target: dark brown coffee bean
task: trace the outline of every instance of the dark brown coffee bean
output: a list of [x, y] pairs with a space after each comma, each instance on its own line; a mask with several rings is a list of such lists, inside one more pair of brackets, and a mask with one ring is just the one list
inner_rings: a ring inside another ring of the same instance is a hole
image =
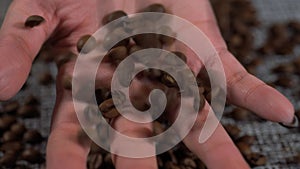
[[23, 145], [19, 142], [9, 142], [2, 144], [0, 148], [0, 151], [7, 152], [18, 152], [22, 150], [23, 149]]
[[229, 125], [224, 125], [225, 130], [226, 130], [231, 137], [235, 139], [238, 138], [241, 131], [238, 127], [234, 125], [228, 124]]
[[17, 141], [20, 140], [20, 136], [10, 131], [6, 131], [3, 135], [2, 137], [2, 141], [5, 142]]
[[274, 37], [272, 38], [277, 37], [275, 38], [281, 37], [279, 38], [283, 37], [286, 38], [284, 37], [288, 37], [287, 32], [288, 34], [287, 27], [287, 26], [283, 24], [275, 24], [271, 26], [269, 30], [270, 37]]
[[110, 98], [111, 98], [111, 93], [110, 89], [103, 88], [101, 89], [97, 89], [95, 92], [97, 103], [99, 105], [104, 101]]
[[256, 137], [254, 136], [245, 135], [241, 137], [236, 140], [236, 142], [241, 142], [245, 143], [249, 145], [251, 145], [256, 141]]
[[5, 130], [9, 128], [10, 128], [11, 125], [16, 122], [16, 117], [8, 115], [6, 115], [1, 117], [0, 118], [0, 130], [4, 131]]
[[169, 161], [165, 163], [164, 168], [165, 169], [180, 169], [180, 167], [176, 164], [170, 161]]
[[43, 138], [39, 131], [35, 130], [29, 130], [24, 134], [23, 139], [25, 142], [34, 144], [39, 143], [43, 140]]
[[133, 39], [137, 45], [143, 48], [162, 48], [162, 44], [159, 39], [160, 36], [157, 34], [149, 33], [145, 33], [147, 34], [139, 34], [134, 36]]
[[266, 164], [267, 160], [265, 156], [261, 154], [257, 153], [253, 153], [246, 155], [246, 159], [251, 166], [262, 166]]
[[156, 69], [148, 69], [143, 71], [143, 76], [148, 78], [152, 80], [159, 80], [163, 74], [164, 73], [160, 70]]
[[294, 44], [289, 41], [291, 40], [285, 40], [287, 41], [283, 41], [280, 46], [276, 47], [275, 49], [275, 53], [281, 55], [288, 55], [293, 53], [294, 47], [295, 45]]
[[113, 99], [110, 99], [106, 100], [99, 105], [99, 109], [101, 113], [106, 113], [113, 109], [115, 107], [114, 104]]
[[97, 43], [96, 39], [91, 35], [85, 35], [81, 37], [77, 43], [77, 51], [86, 54], [93, 50], [96, 47]]
[[258, 49], [258, 52], [264, 55], [269, 55], [273, 53], [274, 52], [274, 48], [273, 47], [270, 43], [267, 43], [263, 45], [263, 46]]
[[282, 87], [289, 88], [295, 86], [296, 84], [293, 78], [289, 76], [279, 76], [275, 82], [274, 83], [274, 84]]
[[55, 58], [55, 62], [58, 68], [59, 68], [63, 65], [71, 61], [76, 59], [77, 57], [77, 55], [70, 51], [64, 51], [59, 53], [58, 53], [56, 57]]
[[96, 169], [100, 168], [103, 162], [103, 158], [101, 154], [91, 154], [93, 155], [89, 155], [87, 160], [87, 164], [89, 169]]
[[272, 72], [277, 73], [293, 73], [295, 70], [294, 66], [292, 65], [294, 64], [290, 64], [286, 63], [287, 64], [281, 64], [272, 69]]
[[13, 167], [15, 164], [17, 160], [17, 155], [13, 153], [5, 153], [4, 156], [3, 155], [0, 159], [0, 166], [11, 167]]
[[101, 147], [96, 144], [97, 143], [92, 142], [91, 145], [90, 150], [90, 154], [99, 154], [105, 151], [101, 148]]
[[21, 158], [26, 161], [33, 164], [38, 163], [42, 163], [44, 160], [43, 155], [40, 153], [41, 152], [33, 148], [29, 148], [25, 150], [24, 150], [21, 155]]
[[243, 155], [247, 155], [252, 153], [250, 145], [244, 142], [237, 142], [236, 145], [240, 151]]
[[29, 95], [29, 96], [25, 98], [24, 103], [25, 105], [29, 105], [33, 106], [41, 104], [40, 103], [40, 102], [38, 98], [32, 95]]
[[[103, 40], [102, 44], [105, 49], [109, 50], [118, 46], [127, 46], [129, 44], [130, 40], [130, 38], [123, 39], [128, 36], [128, 33], [121, 27], [119, 27], [107, 33]], [[115, 44], [116, 43], [118, 44]]]
[[105, 25], [109, 23], [122, 17], [128, 16], [127, 15], [124, 11], [118, 10], [119, 11], [115, 11], [111, 13], [106, 15], [103, 19], [102, 21], [103, 25]]
[[41, 74], [40, 74], [38, 79], [40, 84], [42, 85], [46, 85], [44, 86], [51, 84], [53, 81], [53, 77], [52, 76], [49, 72], [45, 72]]
[[23, 118], [35, 118], [40, 117], [40, 112], [38, 108], [34, 106], [28, 105], [23, 105], [25, 106], [20, 107], [18, 111], [17, 110], [17, 114]]
[[173, 38], [176, 34], [169, 26], [163, 26], [159, 28], [159, 33], [161, 33], [160, 38], [161, 43], [164, 45], [172, 45], [176, 40], [177, 39]]
[[3, 105], [3, 107], [2, 111], [5, 113], [13, 113], [17, 111], [17, 110], [20, 106], [19, 102], [17, 101], [13, 101], [11, 102], [10, 102], [6, 104]]
[[39, 25], [45, 21], [45, 19], [41, 16], [35, 15], [31, 15], [33, 16], [28, 17], [25, 22], [25, 27], [29, 27], [32, 28]]
[[143, 49], [143, 48], [137, 45], [134, 45], [130, 47], [129, 51], [129, 55], [133, 54], [133, 53]]
[[144, 12], [152, 12], [165, 13], [166, 11], [165, 7], [161, 4], [154, 4], [150, 5], [146, 8], [142, 11]]
[[183, 158], [182, 165], [183, 166], [186, 168], [191, 169], [196, 169], [197, 168], [197, 164], [196, 163], [193, 159], [189, 158], [185, 158], [184, 160]]
[[116, 47], [110, 50], [108, 54], [109, 57], [113, 62], [118, 63], [125, 59], [128, 55], [127, 52], [127, 48], [124, 46], [120, 46]]
[[231, 113], [231, 117], [236, 120], [248, 120], [250, 115], [250, 112], [248, 110], [240, 108], [235, 108]]
[[176, 87], [177, 85], [176, 80], [170, 75], [166, 73], [163, 73], [163, 74], [161, 78], [161, 83], [162, 83], [168, 87]]
[[10, 129], [10, 131], [18, 135], [20, 135], [25, 134], [23, 133], [27, 130], [24, 124], [20, 123], [16, 123], [12, 125]]
[[65, 76], [63, 79], [63, 83], [62, 81], [64, 89], [68, 90], [72, 90], [72, 77], [70, 76]]

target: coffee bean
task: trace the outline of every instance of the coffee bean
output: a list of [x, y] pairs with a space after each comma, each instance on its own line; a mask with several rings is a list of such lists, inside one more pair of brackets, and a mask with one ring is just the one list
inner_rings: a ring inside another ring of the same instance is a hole
[[152, 12], [165, 13], [166, 12], [166, 8], [161, 4], [153, 4], [151, 5], [150, 5], [143, 10], [143, 12]]
[[241, 137], [236, 140], [236, 142], [241, 142], [245, 143], [249, 145], [251, 145], [256, 141], [256, 137], [254, 136], [245, 135]]
[[173, 37], [177, 34], [168, 26], [163, 26], [159, 28], [159, 33], [161, 34], [160, 36], [160, 40], [163, 45], [170, 45], [174, 43], [176, 39], [174, 38]]
[[274, 84], [282, 87], [289, 88], [295, 86], [296, 84], [293, 78], [289, 76], [279, 76], [275, 82], [274, 83]]
[[62, 81], [64, 89], [68, 90], [72, 90], [72, 77], [70, 76], [65, 76], [63, 79], [63, 83]]
[[149, 78], [151, 80], [159, 80], [163, 74], [164, 73], [160, 70], [156, 69], [147, 69], [143, 71], [143, 76]]
[[162, 48], [162, 44], [160, 40], [159, 41], [160, 36], [157, 34], [150, 33], [146, 33], [144, 34], [139, 34], [134, 36], [133, 39], [137, 45], [143, 48], [157, 48], [161, 49]]
[[119, 11], [115, 11], [111, 13], [106, 15], [103, 19], [102, 21], [103, 25], [105, 25], [109, 23], [122, 17], [128, 16], [127, 15], [124, 11], [118, 10]]
[[165, 129], [164, 125], [157, 121], [154, 121], [153, 124], [153, 135], [155, 136], [160, 134], [164, 132], [165, 130]]
[[10, 128], [11, 125], [16, 122], [16, 118], [14, 116], [6, 115], [1, 117], [0, 118], [0, 130], [4, 131], [5, 130], [9, 128]]
[[246, 159], [251, 166], [262, 166], [266, 164], [267, 160], [265, 156], [261, 154], [257, 153], [253, 153], [246, 155]]
[[170, 75], [166, 73], [163, 73], [163, 74], [160, 81], [162, 82], [160, 83], [162, 83], [168, 87], [177, 87], [177, 84], [175, 79]]
[[96, 39], [91, 35], [85, 35], [81, 37], [77, 43], [77, 51], [86, 54], [93, 50], [96, 47], [97, 43]]
[[238, 138], [241, 131], [238, 127], [234, 125], [228, 124], [229, 125], [224, 125], [225, 130], [226, 130], [231, 137], [235, 139]]
[[250, 145], [244, 142], [237, 142], [236, 145], [240, 151], [243, 155], [247, 155], [252, 153], [250, 146]]
[[40, 104], [40, 102], [38, 98], [32, 95], [29, 95], [29, 96], [25, 98], [24, 103], [26, 105], [28, 105], [35, 106]]
[[143, 49], [143, 48], [137, 45], [134, 45], [130, 47], [129, 51], [129, 55], [133, 54], [133, 53]]
[[23, 139], [25, 142], [33, 144], [40, 143], [43, 139], [43, 138], [39, 131], [35, 130], [29, 130], [24, 134]]
[[176, 164], [172, 162], [169, 161], [165, 163], [164, 168], [165, 169], [180, 169], [180, 167]]
[[277, 73], [293, 73], [295, 70], [294, 66], [291, 64], [285, 63], [287, 64], [281, 64], [272, 69], [272, 72]]
[[118, 81], [122, 86], [127, 87], [129, 86], [132, 80], [132, 76], [135, 68], [135, 65], [133, 61], [131, 60], [126, 60], [126, 62], [124, 64], [122, 68], [120, 68], [122, 71], [117, 72], [117, 77]]
[[100, 113], [105, 113], [109, 111], [115, 107], [113, 101], [113, 99], [109, 99], [107, 100], [106, 100], [99, 105], [99, 110], [102, 112]]
[[12, 125], [10, 129], [10, 131], [18, 135], [20, 135], [25, 134], [23, 133], [27, 130], [24, 124], [20, 123], [16, 123]]
[[194, 110], [198, 112], [202, 110], [204, 108], [206, 100], [205, 102], [205, 98], [203, 94], [199, 92], [199, 99], [201, 100], [197, 100], [195, 97], [194, 102]]
[[7, 152], [17, 152], [21, 151], [24, 147], [23, 146], [20, 142], [7, 142], [3, 144], [2, 144], [0, 148], [0, 151]]
[[104, 117], [110, 119], [118, 117], [120, 114], [116, 108], [114, 108], [109, 111], [105, 113], [102, 113]]
[[108, 54], [109, 57], [113, 62], [118, 63], [125, 59], [128, 55], [127, 52], [127, 48], [124, 46], [120, 46], [116, 47], [110, 50]]
[[182, 164], [185, 168], [192, 169], [196, 169], [197, 168], [197, 164], [196, 163], [193, 159], [189, 158], [185, 158], [184, 160], [183, 158]]
[[33, 148], [29, 148], [25, 150], [24, 150], [21, 155], [21, 158], [26, 161], [33, 164], [38, 163], [42, 163], [44, 160], [43, 155], [40, 153], [41, 152]]
[[241, 120], [239, 121], [245, 120], [249, 120], [250, 112], [248, 110], [240, 108], [237, 108], [233, 109], [231, 113], [231, 117], [236, 120]]
[[0, 166], [11, 167], [13, 167], [15, 164], [17, 160], [17, 155], [13, 153], [5, 153], [4, 156], [3, 155], [0, 159]]
[[58, 68], [59, 68], [63, 65], [71, 61], [76, 59], [77, 57], [77, 55], [70, 51], [64, 51], [59, 53], [58, 53], [56, 57], [55, 58], [55, 62]]
[[104, 151], [103, 149], [94, 142], [92, 142], [91, 145], [90, 150], [90, 154], [99, 154]]
[[89, 156], [87, 160], [88, 166], [89, 169], [96, 169], [100, 168], [103, 162], [103, 158], [101, 154], [93, 154]]
[[49, 72], [45, 72], [41, 74], [40, 74], [38, 79], [40, 84], [45, 86], [51, 84], [53, 81], [53, 77], [52, 76]]
[[[102, 44], [105, 49], [109, 50], [118, 46], [127, 46], [129, 44], [130, 40], [130, 38], [123, 39], [128, 36], [128, 33], [121, 27], [120, 27], [113, 29], [114, 30], [108, 32], [105, 36], [103, 40]], [[115, 44], [116, 43], [118, 44]]]
[[98, 105], [102, 103], [104, 101], [110, 98], [111, 98], [111, 93], [110, 89], [103, 88], [101, 89], [97, 89], [95, 92], [97, 103]]
[[17, 114], [23, 118], [35, 118], [40, 117], [40, 112], [38, 108], [34, 106], [29, 105], [25, 105], [21, 107], [20, 107], [17, 112]]
[[2, 141], [5, 142], [17, 141], [20, 140], [20, 136], [10, 131], [6, 131], [3, 135], [2, 137]]
[[31, 15], [33, 16], [28, 17], [25, 22], [25, 27], [29, 27], [32, 28], [39, 25], [45, 21], [45, 19], [41, 16], [35, 15]]
[[10, 102], [6, 104], [3, 105], [3, 107], [2, 111], [5, 113], [13, 113], [17, 111], [17, 110], [20, 106], [19, 102], [17, 101], [13, 101], [11, 102]]

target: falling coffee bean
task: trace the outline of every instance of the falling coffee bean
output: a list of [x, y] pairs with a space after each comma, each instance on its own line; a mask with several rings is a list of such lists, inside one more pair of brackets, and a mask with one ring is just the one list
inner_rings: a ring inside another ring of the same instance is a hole
[[43, 140], [43, 138], [39, 131], [35, 130], [29, 130], [24, 134], [23, 139], [25, 142], [34, 144], [39, 143]]
[[246, 155], [246, 159], [251, 166], [262, 166], [266, 164], [267, 160], [265, 156], [261, 154], [257, 153], [253, 153]]
[[44, 159], [41, 153], [39, 153], [41, 152], [33, 148], [27, 148], [29, 149], [25, 149], [22, 153], [21, 155], [21, 159], [22, 159], [28, 162], [33, 164], [37, 163], [41, 163], [45, 160]]
[[93, 50], [96, 47], [97, 43], [96, 39], [91, 35], [86, 35], [82, 36], [78, 41], [77, 44], [77, 51], [86, 54]]
[[39, 25], [45, 21], [45, 19], [41, 16], [35, 15], [31, 15], [33, 16], [28, 17], [25, 22], [25, 27], [29, 27], [32, 28]]
[[18, 111], [17, 110], [17, 115], [18, 115], [23, 118], [35, 118], [40, 117], [40, 112], [38, 108], [34, 106], [29, 105], [25, 105], [21, 107], [20, 107]]
[[115, 11], [111, 13], [106, 15], [103, 19], [102, 21], [103, 25], [105, 25], [109, 23], [122, 17], [128, 16], [127, 15], [124, 11], [118, 10], [119, 11]]

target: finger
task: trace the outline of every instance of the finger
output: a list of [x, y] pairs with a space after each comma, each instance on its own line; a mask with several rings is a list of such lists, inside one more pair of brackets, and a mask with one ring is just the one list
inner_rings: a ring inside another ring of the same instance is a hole
[[53, 114], [51, 126], [51, 132], [49, 136], [46, 153], [46, 162], [47, 168], [52, 169], [68, 168], [81, 169], [86, 168], [86, 162], [91, 142], [87, 136], [83, 131], [77, 118], [74, 108], [72, 97], [72, 92], [64, 89], [62, 85], [63, 77], [64, 73], [61, 68], [59, 72], [57, 79], [57, 97], [55, 107]]
[[[4, 21], [2, 27], [0, 31], [0, 54], [1, 52], [0, 61], [0, 100], [6, 100], [13, 96], [21, 87], [25, 81], [28, 75], [31, 65], [33, 59], [34, 59], [42, 45], [45, 41], [51, 34], [57, 25], [58, 21], [54, 14], [53, 1], [40, 1], [25, 0], [21, 1], [13, 1], [9, 8]], [[26, 19], [32, 15], [39, 15], [43, 17], [46, 21], [39, 26], [32, 28], [26, 28], [24, 25]]]
[[[213, 169], [217, 169], [221, 168], [226, 169], [236, 168], [243, 169], [249, 169], [248, 165], [243, 158], [241, 154], [222, 126], [219, 122], [217, 118], [211, 113], [211, 109], [207, 102], [204, 109], [200, 112], [196, 120], [195, 124], [190, 132], [183, 141], [189, 149], [193, 152], [205, 163], [208, 168]], [[200, 137], [209, 137], [205, 143], [199, 143]], [[218, 125], [216, 126], [211, 126], [206, 127], [205, 125]], [[211, 129], [213, 131], [207, 131]]]

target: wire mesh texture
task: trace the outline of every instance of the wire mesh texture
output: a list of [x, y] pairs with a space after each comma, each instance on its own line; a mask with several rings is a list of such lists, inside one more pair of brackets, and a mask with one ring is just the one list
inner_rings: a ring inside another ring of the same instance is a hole
[[[300, 152], [300, 134], [299, 130], [293, 130], [284, 128], [276, 123], [265, 121], [236, 121], [231, 118], [223, 117], [221, 122], [224, 124], [233, 124], [238, 126], [242, 131], [242, 135], [244, 134], [256, 136], [257, 140], [252, 147], [252, 151], [264, 154], [268, 160], [265, 166], [254, 167], [257, 169], [300, 169], [300, 164], [292, 163], [287, 159], [291, 158]], [[34, 119], [23, 121], [29, 128], [35, 128], [40, 130], [43, 136], [47, 136], [49, 132], [51, 115], [55, 100], [55, 84], [53, 83], [47, 86], [39, 86], [37, 79], [41, 72], [49, 71], [54, 78], [57, 72], [56, 67], [54, 64], [45, 63], [36, 61], [33, 67], [31, 73], [27, 82], [29, 87], [19, 93], [13, 98], [22, 104], [25, 97], [32, 94], [40, 99], [41, 117], [38, 119]], [[286, 22], [290, 20], [300, 20], [300, 0], [252, 0], [253, 3], [257, 10], [259, 18], [261, 22], [261, 26], [254, 30], [255, 46], [259, 46], [265, 41], [267, 28], [274, 23]], [[294, 49], [294, 54], [285, 57], [277, 55], [272, 56], [272, 59], [269, 57], [265, 59], [262, 65], [257, 68], [257, 76], [265, 82], [270, 82], [276, 78], [276, 75], [270, 73], [270, 69], [279, 64], [288, 62], [300, 56], [300, 48], [299, 46]], [[277, 89], [290, 99], [294, 105], [296, 109], [300, 108], [299, 96], [292, 95], [296, 92], [300, 93], [300, 86], [292, 89], [279, 88]], [[2, 21], [9, 2], [8, 0], [0, 0], [0, 22]], [[41, 147], [43, 153], [45, 150], [45, 145], [43, 144]], [[32, 166], [35, 168], [39, 168], [39, 166]]]

